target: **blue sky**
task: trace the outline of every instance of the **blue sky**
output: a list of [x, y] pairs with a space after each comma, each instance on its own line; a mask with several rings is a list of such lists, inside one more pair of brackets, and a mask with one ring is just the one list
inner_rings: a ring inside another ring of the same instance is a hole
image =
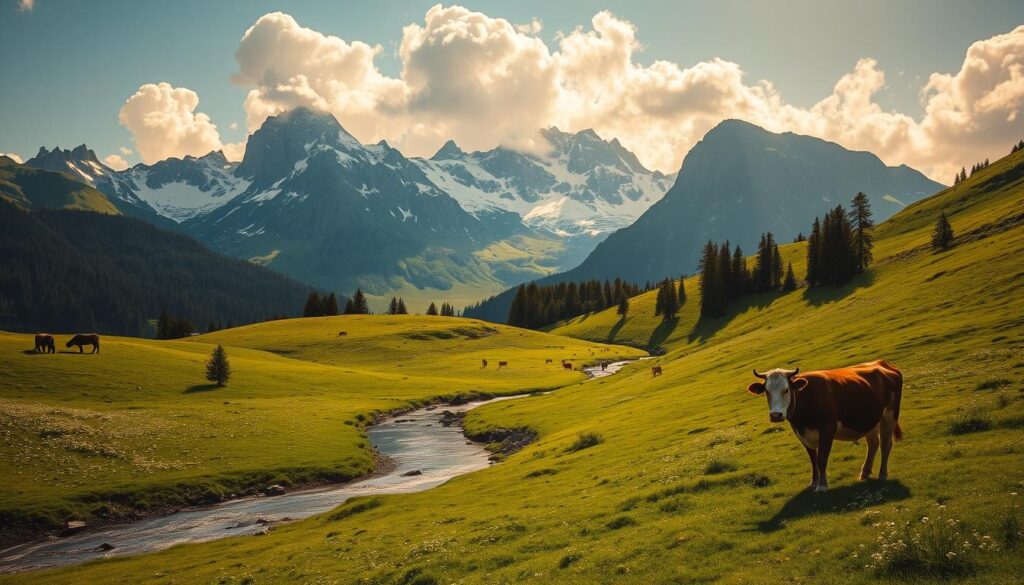
[[[0, 43], [3, 85], [0, 106], [0, 152], [14, 152], [28, 159], [40, 145], [69, 147], [85, 141], [102, 157], [124, 146], [132, 148], [132, 135], [118, 123], [118, 109], [141, 84], [165, 81], [198, 92], [201, 110], [216, 123], [225, 142], [244, 139], [247, 117], [241, 105], [249, 88], [233, 84], [229, 78], [239, 69], [234, 56], [244, 31], [265, 13], [280, 10], [294, 17], [302, 26], [344, 39], [382, 45], [384, 50], [374, 61], [384, 75], [398, 78], [402, 67], [396, 51], [405, 25], [422, 22], [432, 2], [230, 2], [85, 2], [37, 0], [31, 11], [19, 10], [18, 0], [0, 0]], [[918, 92], [932, 72], [955, 73], [963, 64], [965, 52], [973, 42], [1007, 32], [1024, 22], [1024, 5], [1018, 0], [978, 2], [644, 2], [640, 1], [560, 2], [523, 0], [514, 2], [461, 1], [464, 7], [518, 24], [540, 19], [544, 27], [537, 36], [555, 51], [559, 32], [589, 26], [594, 14], [604, 9], [633, 24], [643, 49], [634, 60], [644, 66], [660, 58], [685, 67], [717, 57], [741, 65], [746, 84], [768, 79], [789, 104], [807, 108], [829, 94], [834, 84], [863, 57], [875, 58], [886, 75], [886, 86], [874, 97], [880, 106], [918, 118], [923, 114]]]

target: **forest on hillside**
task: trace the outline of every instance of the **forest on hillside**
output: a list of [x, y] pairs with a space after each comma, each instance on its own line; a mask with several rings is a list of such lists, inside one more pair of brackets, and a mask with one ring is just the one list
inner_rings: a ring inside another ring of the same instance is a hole
[[244, 261], [215, 254], [188, 237], [158, 229], [136, 219], [81, 211], [51, 210], [24, 212], [8, 204], [0, 204], [0, 255], [3, 259], [3, 269], [0, 273], [0, 329], [15, 331], [92, 331], [110, 334], [154, 336], [153, 323], [163, 311], [195, 323], [245, 324], [283, 315], [294, 315], [301, 307], [309, 288], [272, 271]]

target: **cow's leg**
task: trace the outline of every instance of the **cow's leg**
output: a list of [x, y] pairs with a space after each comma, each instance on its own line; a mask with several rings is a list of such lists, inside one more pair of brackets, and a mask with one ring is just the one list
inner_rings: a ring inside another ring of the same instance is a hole
[[877, 426], [864, 437], [867, 442], [867, 450], [865, 459], [860, 474], [860, 479], [863, 480], [870, 478], [872, 471], [873, 463], [879, 444], [879, 429]]
[[888, 461], [893, 442], [893, 433], [896, 423], [892, 410], [885, 409], [880, 424], [881, 458], [878, 477], [879, 481], [887, 479], [888, 471]]
[[816, 456], [816, 450], [806, 447], [804, 447], [809, 457], [812, 470], [812, 478], [808, 488], [812, 490], [817, 488], [818, 483], [818, 476], [819, 478]]
[[828, 487], [827, 472], [827, 466], [834, 437], [835, 429], [824, 429], [819, 431], [819, 443], [816, 455], [816, 459], [818, 472], [818, 482], [815, 491], [822, 492], [827, 491]]

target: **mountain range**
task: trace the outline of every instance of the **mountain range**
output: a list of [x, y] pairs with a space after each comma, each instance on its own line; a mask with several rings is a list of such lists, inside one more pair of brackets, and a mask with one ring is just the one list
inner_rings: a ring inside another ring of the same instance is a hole
[[590, 129], [570, 134], [551, 127], [540, 133], [550, 147], [539, 154], [503, 148], [467, 153], [451, 140], [429, 158], [409, 158], [385, 142], [362, 145], [332, 115], [300, 107], [266, 120], [250, 137], [243, 160], [235, 164], [216, 151], [200, 157], [173, 158], [116, 172], [100, 163], [88, 148], [42, 150], [24, 166], [57, 170], [102, 192], [121, 213], [188, 234], [219, 252], [267, 266], [309, 285], [346, 293], [361, 287], [379, 304], [395, 293], [416, 303], [437, 299], [464, 305], [529, 280], [548, 282], [620, 277], [637, 283], [694, 271], [702, 242], [728, 239], [751, 252], [762, 232], [772, 231], [781, 242], [807, 231], [813, 218], [862, 190], [869, 195], [878, 221], [942, 187], [908, 166], [888, 167], [871, 153], [851, 151], [828, 141], [790, 133], [776, 134], [738, 120], [723, 121], [689, 152], [675, 176], [648, 170], [616, 140], [606, 141]]

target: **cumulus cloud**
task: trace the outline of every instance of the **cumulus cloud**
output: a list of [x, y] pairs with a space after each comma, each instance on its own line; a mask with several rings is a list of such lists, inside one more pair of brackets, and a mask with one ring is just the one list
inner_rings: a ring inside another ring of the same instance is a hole
[[22, 157], [15, 153], [0, 153], [0, 156], [4, 156], [10, 158], [15, 162], [22, 165], [23, 161]]
[[[849, 148], [873, 151], [889, 164], [908, 164], [946, 182], [955, 168], [1002, 155], [1024, 132], [1024, 27], [971, 44], [959, 72], [933, 73], [921, 89], [924, 115], [914, 116], [885, 109], [875, 100], [887, 81], [881, 65], [866, 55], [836, 82], [831, 92], [809, 108], [790, 105], [771, 81], [748, 81], [740, 64], [716, 58], [686, 66], [662, 59], [645, 66], [637, 57], [642, 48], [635, 25], [606, 11], [595, 14], [588, 26], [556, 34], [554, 51], [539, 39], [540, 21], [518, 25], [458, 6], [435, 6], [427, 11], [422, 22], [404, 26], [397, 52], [402, 68], [397, 78], [382, 74], [375, 62], [383, 47], [329, 35], [304, 26], [279, 11], [262, 16], [245, 32], [235, 55], [239, 68], [232, 81], [249, 89], [244, 104], [248, 129], [253, 132], [266, 118], [301, 105], [333, 113], [350, 132], [367, 144], [384, 138], [410, 155], [429, 155], [450, 137], [469, 150], [505, 145], [532, 151], [545, 148], [536, 130], [553, 125], [569, 131], [593, 128], [606, 139], [617, 138], [650, 168], [677, 171], [684, 155], [704, 134], [725, 118], [741, 118], [774, 131], [793, 131], [832, 140]], [[199, 99], [193, 91], [160, 86], [140, 87], [140, 106], [129, 116], [143, 160], [212, 148], [221, 140], [209, 118], [195, 111]], [[222, 145], [239, 154], [241, 145]], [[140, 123], [152, 114], [157, 122]], [[159, 133], [170, 131], [170, 141]]]
[[122, 106], [119, 113], [119, 121], [133, 136], [136, 148], [143, 162], [151, 163], [170, 157], [179, 157], [187, 155], [200, 156], [214, 150], [223, 150], [230, 158], [239, 158], [242, 146], [222, 143], [216, 126], [206, 114], [196, 112], [199, 102], [197, 93], [188, 88], [172, 86], [167, 82], [156, 84], [144, 84]]
[[122, 156], [118, 154], [110, 154], [103, 159], [104, 164], [105, 164], [112, 169], [118, 171], [126, 169], [129, 167], [128, 161]]
[[35, 0], [18, 0], [18, 10], [22, 12], [31, 12], [34, 8], [35, 4]]

